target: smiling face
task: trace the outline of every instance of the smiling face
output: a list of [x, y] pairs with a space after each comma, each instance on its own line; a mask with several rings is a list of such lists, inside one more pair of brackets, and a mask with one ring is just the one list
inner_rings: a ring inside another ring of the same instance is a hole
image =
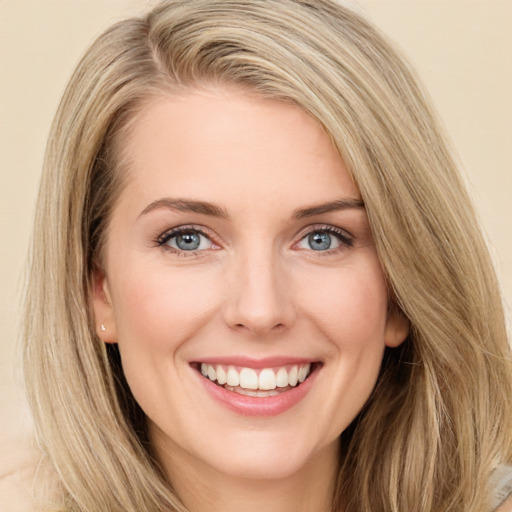
[[402, 317], [388, 317], [387, 290], [360, 195], [332, 144], [317, 122], [296, 106], [252, 97], [233, 89], [215, 88], [155, 99], [138, 116], [121, 143], [127, 163], [126, 184], [112, 213], [104, 255], [104, 273], [97, 276], [93, 301], [98, 334], [105, 342], [118, 342], [126, 379], [135, 398], [148, 417], [151, 442], [171, 478], [178, 478], [184, 466], [202, 474], [270, 478], [329, 473], [335, 464], [338, 437], [363, 407], [376, 382], [385, 346], [397, 346], [408, 332]]

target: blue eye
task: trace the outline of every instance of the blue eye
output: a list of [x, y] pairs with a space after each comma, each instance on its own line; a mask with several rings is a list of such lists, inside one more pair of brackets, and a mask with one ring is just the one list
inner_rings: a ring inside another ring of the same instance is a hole
[[174, 238], [177, 248], [184, 250], [196, 250], [200, 247], [201, 243], [201, 236], [197, 233], [185, 233], [175, 236]]
[[185, 252], [200, 251], [210, 249], [214, 246], [213, 242], [205, 235], [196, 229], [186, 228], [178, 228], [165, 233], [158, 241], [158, 246], [165, 246], [179, 252]]
[[349, 247], [353, 246], [353, 240], [347, 233], [340, 229], [332, 226], [327, 226], [315, 229], [306, 234], [298, 243], [297, 248], [302, 249], [311, 250], [319, 252], [324, 252], [344, 247]]
[[[327, 233], [323, 232], [318, 232], [310, 234], [307, 238], [308, 244], [310, 248], [316, 251], [321, 251], [330, 249], [332, 245], [333, 241], [331, 235]], [[335, 239], [335, 243], [337, 242]]]

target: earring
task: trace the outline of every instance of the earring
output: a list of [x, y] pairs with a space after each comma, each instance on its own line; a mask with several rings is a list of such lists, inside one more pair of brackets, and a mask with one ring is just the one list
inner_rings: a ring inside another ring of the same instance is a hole
[[104, 324], [101, 324], [100, 329], [103, 333], [104, 332], [107, 330]]

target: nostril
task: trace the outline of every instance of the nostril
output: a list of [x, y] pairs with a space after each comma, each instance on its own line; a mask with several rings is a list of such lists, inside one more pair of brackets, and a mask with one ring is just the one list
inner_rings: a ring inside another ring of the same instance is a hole
[[258, 332], [255, 331], [262, 331], [264, 330], [266, 334], [276, 331], [280, 331], [286, 329], [286, 327], [284, 323], [278, 323], [268, 329], [267, 328], [263, 328], [259, 329], [258, 327], [251, 327], [249, 323], [247, 325], [243, 323], [238, 323], [233, 326], [236, 329], [253, 331], [257, 334], [262, 334]]

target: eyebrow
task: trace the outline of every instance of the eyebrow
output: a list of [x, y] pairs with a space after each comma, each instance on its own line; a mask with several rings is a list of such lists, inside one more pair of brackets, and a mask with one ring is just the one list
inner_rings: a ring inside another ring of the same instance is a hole
[[[185, 212], [192, 212], [222, 218], [230, 218], [226, 210], [210, 202], [179, 198], [161, 198], [151, 203], [140, 213], [139, 217], [147, 214], [157, 209], [163, 208], [172, 209]], [[332, 201], [295, 210], [291, 218], [301, 219], [335, 211], [351, 209], [364, 209], [364, 203], [361, 199], [346, 198]]]
[[346, 199], [341, 199], [304, 208], [299, 209], [294, 212], [293, 218], [297, 219], [301, 219], [335, 211], [351, 209], [364, 209], [365, 207], [363, 200], [348, 198]]
[[143, 210], [139, 216], [140, 217], [147, 214], [156, 209], [164, 208], [178, 210], [178, 211], [198, 213], [211, 216], [223, 218], [228, 218], [227, 212], [223, 209], [209, 202], [187, 199], [162, 198], [151, 203]]

